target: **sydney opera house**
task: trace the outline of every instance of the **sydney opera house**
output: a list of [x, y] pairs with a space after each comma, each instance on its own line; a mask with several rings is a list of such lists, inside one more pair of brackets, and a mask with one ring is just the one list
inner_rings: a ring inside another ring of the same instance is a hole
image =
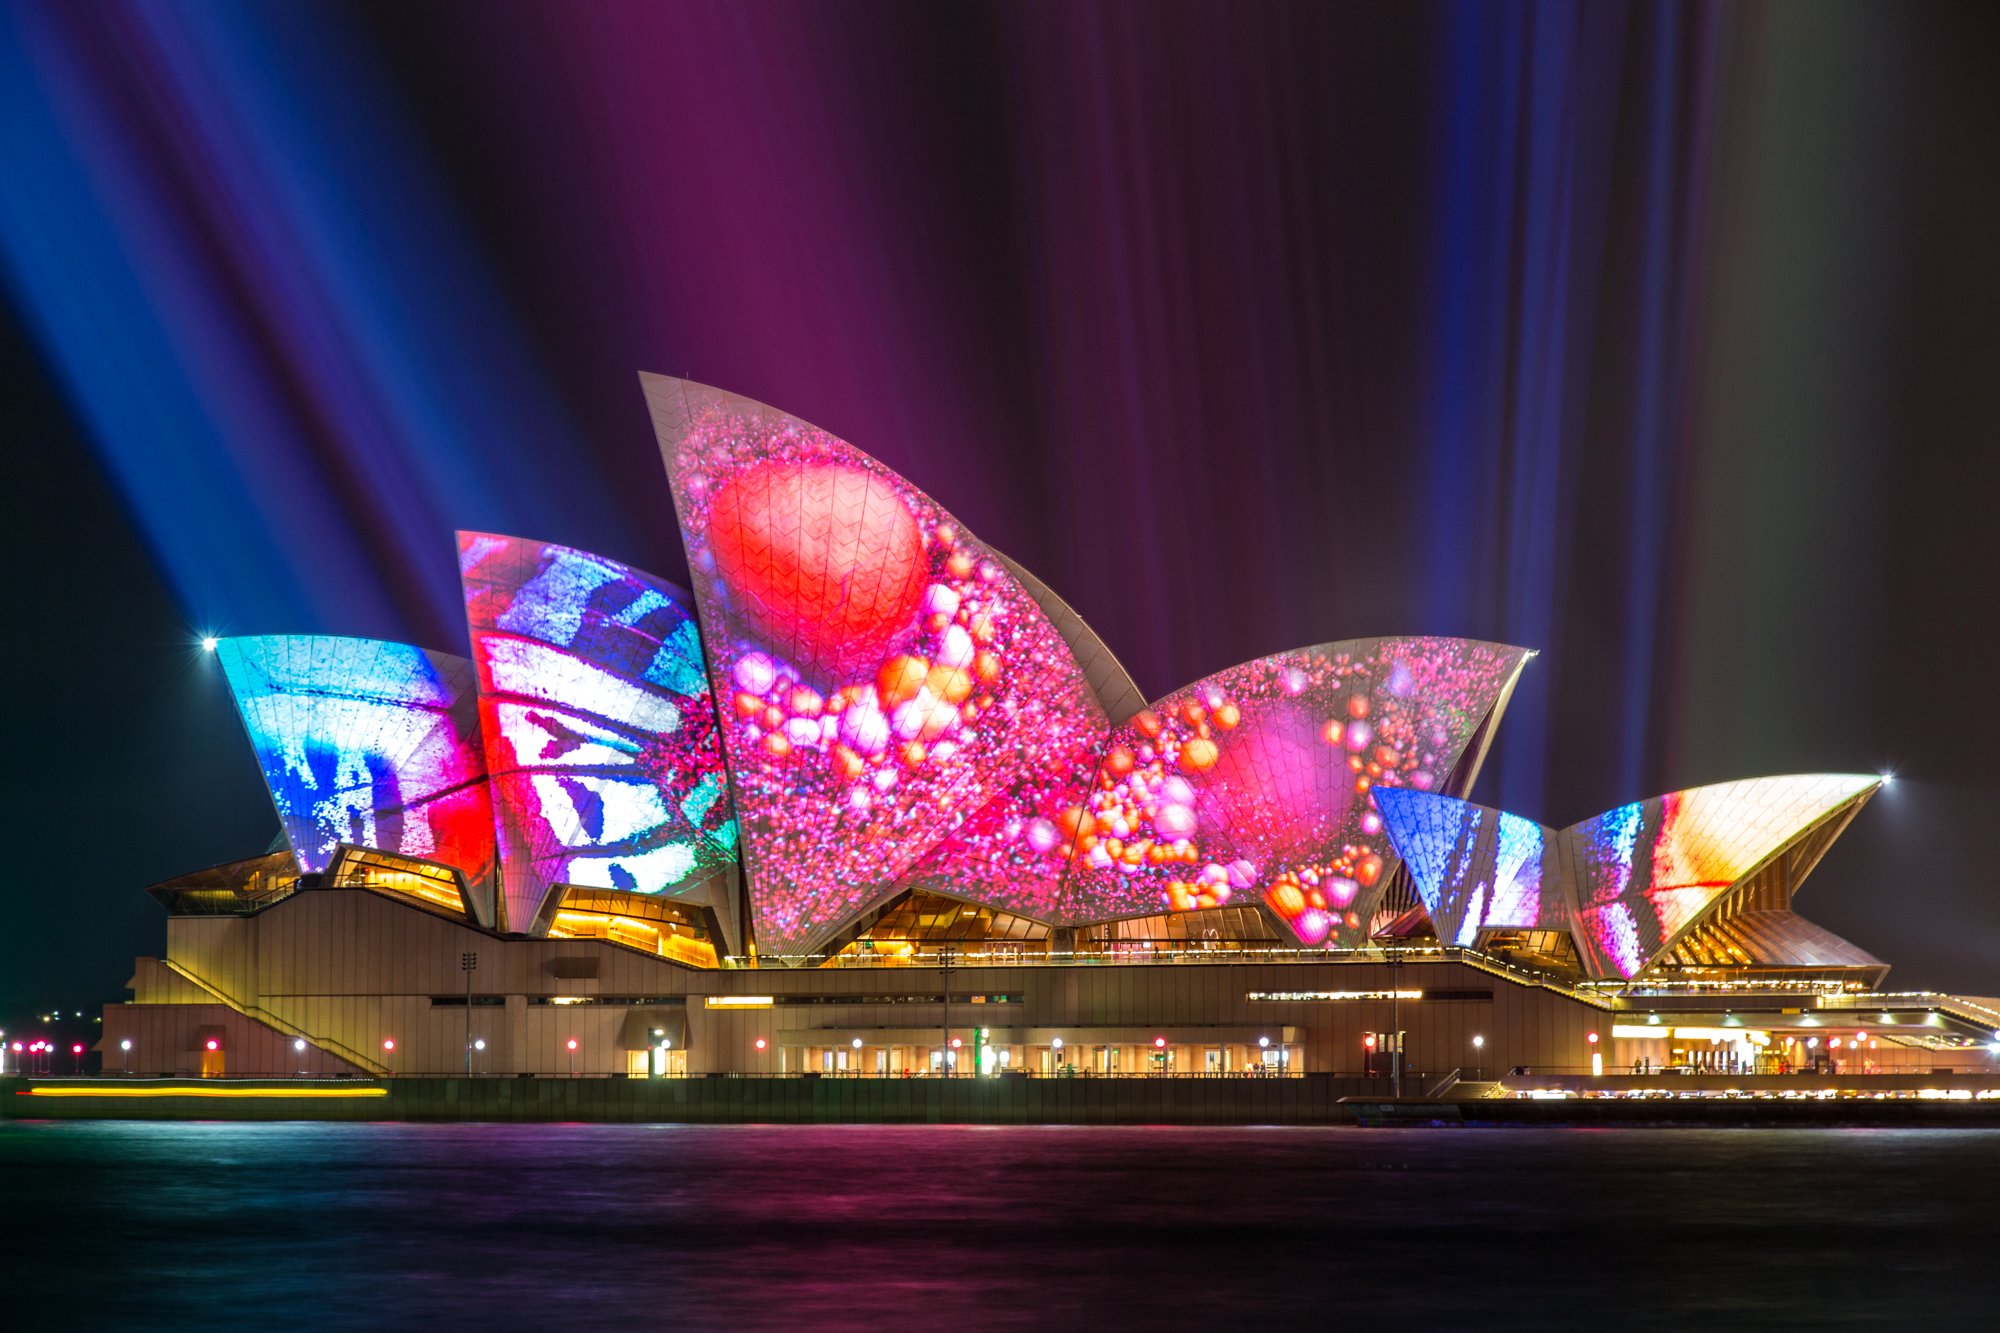
[[644, 380], [692, 574], [692, 591], [588, 552], [512, 536], [458, 534], [470, 656], [394, 643], [301, 635], [223, 639], [212, 646], [278, 813], [279, 837], [263, 854], [152, 886], [168, 917], [165, 956], [138, 960], [131, 1001], [106, 1009], [102, 1050], [110, 1072], [206, 1074], [698, 1074], [1384, 1076], [1399, 1058], [1408, 1070], [1918, 1070], [1983, 1066], [2000, 1014], [1988, 1001], [1884, 992], [1887, 964], [1794, 913], [1794, 894], [1882, 780], [1840, 773], [1753, 778], [1638, 800], [1562, 830], [1465, 801], [1531, 652], [1502, 644], [1424, 637], [1353, 638], [1252, 660], [1149, 702], [1086, 624], [1044, 584], [867, 454], [783, 412], [678, 379]]

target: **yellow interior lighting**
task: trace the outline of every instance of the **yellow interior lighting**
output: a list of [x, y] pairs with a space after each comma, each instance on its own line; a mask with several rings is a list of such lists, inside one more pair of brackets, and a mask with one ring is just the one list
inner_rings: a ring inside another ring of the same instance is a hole
[[334, 1088], [221, 1087], [193, 1086], [98, 1087], [82, 1086], [36, 1086], [16, 1094], [24, 1096], [66, 1098], [147, 1098], [170, 1097], [235, 1098], [358, 1098], [387, 1096], [388, 1089], [381, 1087]]

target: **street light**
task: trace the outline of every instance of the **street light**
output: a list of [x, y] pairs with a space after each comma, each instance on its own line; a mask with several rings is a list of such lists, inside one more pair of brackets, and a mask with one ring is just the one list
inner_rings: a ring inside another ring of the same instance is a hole
[[1483, 1080], [1483, 1054], [1484, 1036], [1475, 1034], [1471, 1040], [1476, 1054], [1476, 1076]]
[[575, 1072], [574, 1065], [575, 1056], [578, 1046], [577, 1038], [572, 1037], [567, 1040], [566, 1045], [568, 1053], [569, 1073], [573, 1078]]
[[471, 995], [472, 975], [478, 965], [478, 955], [476, 951], [466, 951], [461, 953], [460, 965], [465, 978], [465, 1073], [468, 1078], [471, 1072]]
[[128, 1038], [120, 1040], [121, 1060], [121, 1072], [129, 1073], [129, 1057], [133, 1042]]

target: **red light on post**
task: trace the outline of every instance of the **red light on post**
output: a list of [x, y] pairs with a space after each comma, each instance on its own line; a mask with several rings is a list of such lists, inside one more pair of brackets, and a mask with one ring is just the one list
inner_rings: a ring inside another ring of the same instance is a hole
[[73, 1055], [81, 1055], [84, 1049], [83, 1045], [79, 1043], [77, 1044], [73, 1044], [72, 1049]]
[[1376, 1037], [1372, 1034], [1368, 1034], [1364, 1039], [1364, 1047], [1369, 1050], [1375, 1049], [1377, 1042]]
[[219, 1042], [213, 1038], [206, 1041], [206, 1049], [210, 1051], [215, 1051], [219, 1049]]
[[764, 1051], [767, 1047], [767, 1040], [763, 1037], [757, 1037], [754, 1043], [755, 1049], [760, 1052]]
[[383, 1042], [383, 1048], [385, 1052], [392, 1052], [395, 1048], [395, 1043], [393, 1039], [385, 1039]]
[[1586, 1039], [1588, 1043], [1594, 1045], [1599, 1043], [1599, 1033], [1592, 1031], [1587, 1034]]
[[1156, 1036], [1153, 1043], [1156, 1049], [1164, 1049], [1167, 1044], [1165, 1036]]
[[956, 1051], [962, 1047], [962, 1041], [960, 1037], [955, 1036], [950, 1039], [950, 1048]]
[[578, 1043], [575, 1038], [571, 1038], [566, 1042], [567, 1049], [572, 1052], [578, 1049]]

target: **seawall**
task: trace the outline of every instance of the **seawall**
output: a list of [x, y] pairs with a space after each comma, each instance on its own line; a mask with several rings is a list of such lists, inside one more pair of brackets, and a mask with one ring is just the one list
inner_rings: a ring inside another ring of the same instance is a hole
[[920, 1123], [1006, 1125], [1251, 1125], [1504, 1126], [1508, 1125], [1867, 1126], [2000, 1127], [2000, 1099], [1665, 1097], [1540, 1100], [1497, 1098], [1455, 1101], [1386, 1098], [1359, 1079], [1316, 1077], [1285, 1079], [837, 1079], [744, 1077], [643, 1080], [583, 1078], [402, 1078], [378, 1080], [19, 1079], [0, 1079], [0, 1118], [23, 1120], [90, 1119], [279, 1121], [294, 1120], [453, 1122], [629, 1122], [715, 1124]]
[[744, 1077], [669, 1079], [404, 1077], [384, 1080], [263, 1080], [57, 1079], [0, 1081], [0, 1116], [16, 1119], [170, 1119], [740, 1123], [849, 1123], [1305, 1125], [1353, 1123], [1340, 1098], [1365, 1090], [1364, 1080], [1337, 1078], [1247, 1079], [960, 1079]]

